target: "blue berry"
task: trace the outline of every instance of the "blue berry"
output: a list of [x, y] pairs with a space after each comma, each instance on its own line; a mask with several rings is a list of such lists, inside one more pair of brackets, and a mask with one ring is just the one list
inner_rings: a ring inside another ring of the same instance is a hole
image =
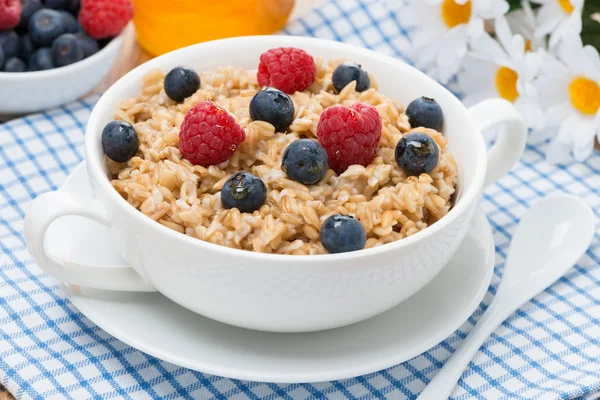
[[257, 120], [267, 122], [274, 126], [276, 132], [285, 132], [293, 120], [294, 116], [294, 105], [290, 97], [285, 93], [277, 89], [270, 87], [265, 87], [256, 94], [251, 101], [249, 107], [249, 113], [253, 122]]
[[433, 129], [439, 132], [444, 120], [443, 111], [438, 103], [433, 98], [421, 97], [411, 102], [406, 109], [406, 114], [412, 128], [423, 127]]
[[18, 56], [19, 48], [19, 35], [13, 30], [9, 30], [11, 31], [6, 31], [0, 32], [0, 45], [3, 49], [6, 59]]
[[98, 52], [99, 50], [99, 45], [97, 41], [91, 38], [84, 33], [77, 33], [75, 36], [79, 41], [84, 53], [84, 59]]
[[72, 64], [81, 60], [84, 58], [84, 51], [80, 42], [74, 34], [63, 34], [54, 41], [51, 49], [53, 62], [56, 67], [60, 67]]
[[169, 98], [177, 102], [182, 102], [187, 98], [193, 95], [200, 87], [201, 83], [199, 75], [192, 69], [180, 66], [172, 69], [165, 77], [164, 84], [165, 91]]
[[31, 41], [29, 34], [25, 34], [20, 37], [19, 46], [19, 57], [25, 61], [28, 61], [31, 56], [34, 52], [35, 51], [35, 47]]
[[360, 250], [364, 248], [366, 241], [366, 233], [364, 228], [360, 222], [351, 216], [340, 214], [334, 214], [327, 218], [322, 224], [320, 232], [320, 240], [325, 249], [331, 253], [339, 253]]
[[328, 159], [327, 154], [323, 147], [317, 142], [309, 139], [301, 139], [291, 143], [286, 149], [283, 154], [281, 167], [290, 179], [306, 185], [311, 185], [320, 181], [324, 176], [328, 168]]
[[64, 15], [59, 11], [48, 9], [41, 9], [33, 14], [29, 22], [29, 33], [34, 44], [39, 47], [51, 46], [55, 39], [61, 35], [69, 32], [69, 22], [65, 20]]
[[267, 192], [267, 188], [261, 179], [250, 173], [244, 172], [239, 172], [230, 177], [225, 183], [221, 191], [221, 201], [225, 209], [237, 208], [241, 212], [246, 212], [251, 213], [259, 208], [265, 203]]
[[356, 81], [356, 91], [361, 92], [370, 88], [370, 79], [367, 72], [361, 68], [361, 65], [350, 62], [344, 62], [335, 69], [332, 76], [332, 84], [338, 93], [342, 91], [351, 81]]
[[80, 0], [45, 0], [45, 7], [58, 10], [64, 10], [76, 14], [79, 8]]
[[403, 169], [408, 176], [418, 176], [424, 173], [429, 173], [437, 166], [439, 159], [439, 150], [437, 145], [433, 139], [427, 134], [420, 132], [414, 132], [406, 135], [397, 143], [395, 151], [395, 157], [399, 167]]
[[134, 128], [129, 123], [122, 121], [112, 121], [104, 127], [102, 134], [102, 144], [104, 152], [108, 158], [116, 162], [126, 162], [132, 158], [137, 153], [139, 146], [139, 140]]
[[28, 66], [28, 71], [37, 71], [53, 69], [55, 67], [52, 58], [51, 49], [47, 47], [44, 47], [37, 50], [33, 53], [29, 59]]
[[23, 0], [22, 3], [22, 10], [21, 17], [19, 23], [16, 28], [18, 32], [27, 32], [29, 20], [34, 13], [43, 8], [40, 0]]
[[4, 72], [25, 72], [26, 70], [26, 64], [21, 59], [16, 57], [11, 57], [13, 58], [8, 58], [5, 63], [3, 69]]
[[76, 18], [71, 14], [65, 11], [59, 11], [59, 12], [62, 16], [65, 24], [67, 28], [67, 33], [76, 33], [80, 31], [80, 26]]
[[5, 58], [4, 52], [1, 46], [0, 47], [0, 70], [2, 70], [4, 64]]

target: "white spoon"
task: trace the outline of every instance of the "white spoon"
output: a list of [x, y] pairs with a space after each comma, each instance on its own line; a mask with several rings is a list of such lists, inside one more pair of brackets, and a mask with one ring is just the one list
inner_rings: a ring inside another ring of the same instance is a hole
[[560, 278], [570, 268], [576, 263], [589, 247], [595, 230], [595, 219], [591, 208], [585, 203], [574, 196], [566, 195], [557, 195], [544, 198], [531, 207], [521, 220], [513, 237], [508, 256], [505, 265], [502, 280], [495, 297], [482, 317], [463, 342], [419, 396], [418, 400], [438, 400], [448, 398], [463, 372], [480, 347], [499, 325], [516, 310]]

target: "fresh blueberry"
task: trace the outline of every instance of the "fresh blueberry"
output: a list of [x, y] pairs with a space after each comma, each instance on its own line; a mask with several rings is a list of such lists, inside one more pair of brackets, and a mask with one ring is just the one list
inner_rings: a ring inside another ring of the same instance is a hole
[[361, 92], [370, 88], [370, 79], [368, 73], [358, 64], [350, 62], [346, 62], [339, 65], [334, 71], [332, 77], [332, 84], [338, 93], [342, 91], [351, 81], [356, 81], [356, 91]]
[[261, 179], [251, 173], [243, 172], [239, 172], [230, 177], [225, 183], [221, 191], [221, 202], [226, 209], [236, 208], [241, 212], [246, 212], [251, 213], [259, 208], [265, 203], [267, 192], [267, 188]]
[[406, 109], [406, 115], [408, 116], [410, 125], [414, 128], [423, 127], [433, 129], [439, 132], [444, 120], [443, 111], [438, 103], [433, 98], [421, 97], [411, 102]]
[[323, 147], [317, 142], [309, 139], [300, 139], [291, 143], [286, 149], [283, 154], [281, 167], [290, 179], [306, 185], [311, 185], [320, 181], [324, 176], [328, 168], [328, 159], [327, 154]]
[[0, 70], [2, 70], [4, 64], [5, 56], [4, 57], [4, 52], [1, 46], [0, 47]]
[[64, 23], [67, 27], [67, 33], [78, 33], [80, 29], [80, 26], [77, 20], [73, 15], [68, 12], [64, 11], [60, 11], [58, 12], [62, 15]]
[[19, 57], [25, 61], [28, 61], [31, 56], [34, 52], [35, 51], [35, 47], [32, 42], [30, 36], [27, 34], [23, 34], [25, 35], [20, 36], [19, 47]]
[[58, 10], [64, 10], [74, 14], [76, 14], [79, 8], [80, 4], [80, 0], [45, 0], [45, 7]]
[[19, 47], [19, 35], [13, 30], [9, 30], [11, 31], [6, 31], [0, 32], [0, 47], [2, 47], [6, 58], [18, 57]]
[[54, 41], [51, 49], [53, 62], [56, 67], [60, 67], [72, 64], [81, 60], [84, 58], [84, 51], [80, 42], [74, 34], [63, 34]]
[[139, 140], [134, 128], [131, 124], [123, 121], [112, 121], [104, 127], [102, 134], [102, 144], [104, 152], [108, 158], [116, 162], [126, 162], [132, 158], [137, 153], [139, 146]]
[[201, 82], [198, 74], [192, 69], [180, 66], [172, 69], [165, 77], [164, 84], [165, 91], [169, 98], [177, 102], [183, 102], [188, 97], [192, 96], [200, 87]]
[[84, 59], [94, 54], [99, 51], [99, 46], [97, 41], [91, 38], [84, 33], [77, 33], [75, 36], [79, 41], [82, 48], [84, 52]]
[[34, 13], [43, 8], [40, 0], [22, 0], [22, 8], [21, 17], [19, 23], [16, 28], [16, 30], [23, 33], [27, 32], [29, 20]]
[[403, 169], [408, 176], [418, 176], [423, 173], [429, 173], [437, 166], [439, 159], [439, 150], [437, 145], [433, 139], [427, 134], [420, 132], [414, 132], [406, 135], [397, 143], [395, 151], [395, 157], [399, 167]]
[[35, 51], [29, 59], [28, 66], [28, 71], [37, 71], [53, 69], [55, 67], [52, 58], [51, 48], [45, 47], [39, 49]]
[[69, 32], [69, 22], [65, 20], [64, 15], [59, 11], [48, 9], [41, 9], [33, 14], [29, 22], [29, 33], [34, 44], [39, 47], [51, 46], [55, 39], [61, 35]]
[[291, 99], [286, 93], [274, 88], [267, 87], [259, 91], [253, 98], [250, 103], [249, 108], [250, 117], [254, 121], [258, 120], [267, 122], [274, 126], [276, 132], [285, 132], [293, 120], [294, 116], [294, 105]]
[[25, 72], [26, 70], [26, 65], [23, 60], [17, 57], [11, 57], [13, 58], [8, 58], [5, 63], [3, 69], [4, 72]]
[[320, 240], [325, 249], [331, 253], [339, 253], [360, 250], [364, 248], [366, 241], [366, 233], [364, 228], [360, 222], [351, 216], [340, 214], [334, 214], [327, 218], [322, 224], [320, 232]]

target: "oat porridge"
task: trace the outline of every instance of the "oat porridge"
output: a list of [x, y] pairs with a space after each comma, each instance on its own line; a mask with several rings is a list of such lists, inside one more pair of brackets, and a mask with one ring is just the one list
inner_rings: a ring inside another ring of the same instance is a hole
[[102, 139], [112, 185], [125, 200], [148, 217], [173, 230], [204, 241], [239, 249], [278, 254], [321, 254], [355, 250], [383, 245], [412, 235], [441, 219], [450, 210], [457, 180], [457, 166], [441, 130], [443, 115], [435, 100], [424, 98], [413, 101], [408, 109], [379, 92], [376, 80], [358, 65], [346, 60], [323, 61], [298, 49], [280, 48], [263, 53], [257, 70], [245, 70], [231, 66], [198, 73], [188, 68], [178, 67], [169, 72], [154, 69], [144, 76], [141, 94], [120, 104], [111, 123], [104, 129]]

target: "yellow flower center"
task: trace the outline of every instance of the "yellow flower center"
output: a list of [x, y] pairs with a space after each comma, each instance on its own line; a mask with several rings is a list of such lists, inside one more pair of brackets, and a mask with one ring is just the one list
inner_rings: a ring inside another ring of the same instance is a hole
[[531, 52], [532, 50], [532, 44], [531, 40], [527, 39], [525, 42], [525, 51], [527, 52]]
[[463, 4], [459, 4], [454, 0], [444, 0], [441, 6], [441, 14], [444, 22], [448, 28], [452, 28], [460, 24], [466, 23], [470, 20], [471, 16], [471, 2], [470, 0]]
[[557, 0], [557, 1], [559, 5], [565, 13], [570, 14], [571, 14], [574, 9], [574, 7], [571, 3], [570, 0]]
[[596, 114], [600, 107], [600, 86], [595, 82], [589, 79], [582, 77], [577, 77], [569, 84], [569, 94], [572, 105], [579, 111], [585, 114], [591, 115]]
[[517, 85], [518, 75], [513, 69], [503, 66], [498, 69], [495, 80], [496, 87], [498, 92], [501, 97], [513, 103], [519, 96], [517, 89]]

